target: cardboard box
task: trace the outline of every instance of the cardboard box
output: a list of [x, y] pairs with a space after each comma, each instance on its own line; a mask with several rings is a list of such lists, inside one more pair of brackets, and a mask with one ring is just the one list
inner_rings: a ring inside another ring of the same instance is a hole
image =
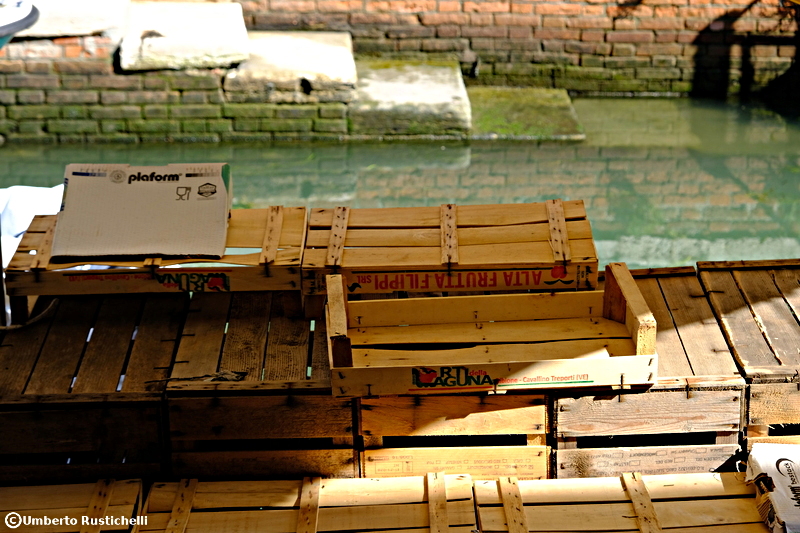
[[194, 256], [221, 257], [225, 251], [227, 226], [232, 196], [232, 185], [229, 165], [224, 163], [176, 164], [157, 166], [71, 164], [66, 166], [64, 197], [53, 237], [52, 257], [141, 255], [150, 256]]

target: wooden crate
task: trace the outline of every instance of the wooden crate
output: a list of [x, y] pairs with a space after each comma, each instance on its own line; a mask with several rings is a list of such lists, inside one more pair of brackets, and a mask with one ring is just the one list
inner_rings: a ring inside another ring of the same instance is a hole
[[624, 264], [613, 264], [607, 268], [606, 290], [556, 293], [491, 295], [348, 302], [342, 275], [330, 276], [328, 283], [328, 331], [333, 395], [343, 397], [400, 394], [424, 394], [589, 387], [623, 387], [651, 385], [656, 378], [657, 358], [655, 351], [656, 324], [642, 296]]
[[554, 397], [552, 423], [557, 448], [553, 473], [560, 478], [619, 475], [623, 472], [636, 470], [648, 474], [703, 472], [720, 468], [733, 460], [737, 452], [744, 408], [744, 382], [739, 373], [693, 267], [633, 271], [636, 282], [657, 322], [658, 381], [644, 394], [594, 395]]
[[748, 383], [748, 397], [746, 418], [748, 446], [756, 442], [777, 442], [800, 443], [800, 325], [797, 318], [800, 311], [800, 260], [777, 260], [773, 261], [708, 262], [698, 263], [701, 278], [707, 290], [726, 337]]
[[495, 480], [475, 481], [475, 496], [480, 531], [486, 533], [503, 532], [516, 533], [557, 531], [568, 533], [606, 531], [615, 533], [624, 531], [694, 533], [769, 533], [769, 529], [761, 520], [756, 506], [754, 486], [744, 483], [744, 473], [661, 475], [648, 476], [637, 473], [626, 473], [619, 477], [607, 477], [587, 479], [520, 481], [512, 477], [502, 477]]
[[[126, 260], [103, 258], [78, 258], [72, 263], [55, 263], [50, 260], [50, 251], [57, 215], [35, 217], [6, 270], [6, 283], [9, 296], [130, 293], [143, 292], [205, 292], [299, 290], [301, 281], [300, 271], [306, 228], [306, 209], [302, 207], [288, 208], [276, 206], [263, 209], [231, 210], [227, 240], [227, 254], [218, 260], [187, 258], [132, 257]], [[105, 270], [75, 270], [82, 265], [101, 265], [119, 268]]]
[[[94, 483], [66, 485], [0, 487], [0, 514], [4, 519], [0, 524], [0, 532], [31, 532], [29, 531], [68, 533], [95, 533], [115, 531], [131, 531], [131, 526], [136, 527], [142, 505], [142, 484], [140, 480], [118, 480], [104, 479]], [[29, 520], [29, 525], [19, 525], [18, 520], [23, 519]], [[50, 524], [46, 525], [46, 520], [51, 520]]]
[[594, 289], [597, 279], [597, 256], [583, 202], [552, 200], [544, 203], [527, 204], [460, 206], [449, 204], [438, 207], [364, 209], [334, 208], [312, 209], [303, 263], [303, 291], [305, 295], [320, 295], [326, 292], [326, 275], [339, 272], [349, 279], [348, 292], [353, 294], [401, 291], [416, 292], [435, 292], [553, 290]]
[[212, 482], [185, 480], [178, 483], [155, 483], [150, 491], [143, 515], [147, 517], [147, 525], [137, 528], [137, 533], [177, 531], [212, 531], [216, 533], [263, 532], [268, 533], [334, 531], [341, 532], [436, 531], [454, 533], [470, 533], [476, 529], [472, 481], [468, 475], [429, 474], [425, 476], [387, 479], [331, 479], [309, 478], [293, 481]]
[[188, 294], [155, 294], [95, 297], [82, 296], [62, 297], [52, 303], [40, 320], [29, 326], [7, 332], [0, 347], [0, 425], [5, 437], [0, 440], [0, 481], [75, 480], [97, 479], [102, 476], [143, 476], [160, 472], [164, 457], [162, 431], [163, 404], [161, 399], [184, 317]]
[[[331, 398], [324, 324], [318, 324], [314, 332], [306, 319], [294, 318], [297, 293], [242, 293], [228, 294], [195, 294], [192, 299], [167, 390], [172, 467], [173, 474], [184, 476], [296, 477], [306, 475], [357, 477], [357, 460], [353, 446], [353, 413], [351, 401]], [[208, 381], [199, 377], [220, 373], [240, 373], [241, 381]]]
[[476, 478], [503, 475], [512, 475], [525, 479], [547, 477], [549, 454], [545, 442], [547, 426], [547, 398], [542, 395], [501, 395], [440, 396], [405, 396], [364, 398], [357, 401], [358, 413], [358, 432], [366, 447], [361, 454], [361, 475], [365, 477], [378, 477], [419, 475], [431, 470], [444, 471], [449, 473], [464, 472]]

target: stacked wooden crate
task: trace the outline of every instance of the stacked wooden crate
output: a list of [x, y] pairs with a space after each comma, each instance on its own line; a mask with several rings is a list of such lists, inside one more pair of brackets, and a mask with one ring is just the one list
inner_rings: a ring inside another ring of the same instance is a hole
[[736, 457], [744, 403], [744, 382], [739, 373], [701, 285], [693, 268], [634, 271], [636, 282], [656, 320], [657, 326], [658, 379], [652, 388], [642, 394], [582, 394], [580, 390], [569, 391], [553, 399], [552, 428], [556, 442], [554, 477], [561, 478], [618, 475], [622, 472], [636, 470], [648, 474], [702, 472], [718, 469], [731, 469]]
[[0, 515], [4, 516], [0, 524], [0, 532], [27, 531], [69, 533], [94, 533], [135, 530], [142, 514], [143, 486], [140, 480], [121, 480], [103, 479], [94, 483], [63, 485], [23, 486], [0, 487]]
[[368, 209], [311, 209], [303, 266], [303, 291], [311, 314], [321, 317], [326, 289], [326, 275], [337, 272], [348, 279], [348, 295], [398, 292], [421, 293], [443, 292], [450, 293], [537, 290], [545, 291], [593, 289], [597, 281], [597, 256], [588, 219], [582, 201], [551, 200], [543, 203], [524, 204], [459, 206], [448, 204], [437, 207]]
[[0, 423], [3, 436], [0, 441], [0, 481], [13, 481], [97, 479], [102, 476], [135, 476], [152, 475], [161, 471], [163, 458], [163, 408], [162, 395], [173, 359], [188, 301], [188, 294], [152, 294], [144, 295], [74, 296], [38, 302], [44, 309], [42, 318], [29, 326], [7, 332], [0, 347]]
[[[259, 476], [274, 477], [308, 475], [332, 477], [354, 477], [358, 475], [353, 446], [353, 402], [349, 399], [338, 399], [331, 396], [324, 326], [318, 323], [313, 331], [310, 322], [304, 319], [295, 293], [244, 293], [200, 294], [192, 298], [167, 390], [168, 418], [173, 473], [187, 476]], [[233, 379], [213, 381], [203, 377], [221, 372], [235, 373]]]
[[756, 442], [773, 442], [800, 443], [800, 353], [798, 340], [800, 336], [800, 261], [795, 260], [769, 261], [705, 262], [698, 264], [702, 281], [709, 294], [715, 312], [748, 385], [746, 420], [746, 437], [748, 446]]

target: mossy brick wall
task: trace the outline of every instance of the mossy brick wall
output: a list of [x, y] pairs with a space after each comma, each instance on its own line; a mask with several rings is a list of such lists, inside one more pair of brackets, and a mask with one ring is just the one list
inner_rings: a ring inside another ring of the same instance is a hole
[[346, 105], [341, 102], [290, 104], [258, 103], [235, 103], [239, 93], [225, 93], [223, 81], [226, 70], [218, 69], [189, 72], [165, 71], [124, 74], [115, 74], [113, 66], [114, 47], [108, 39], [100, 37], [49, 39], [12, 42], [0, 51], [0, 135], [9, 143], [158, 142], [184, 141], [190, 142], [337, 139], [347, 132]]
[[620, 2], [595, 0], [238, 0], [243, 6], [248, 27], [259, 30], [282, 30], [295, 29], [348, 31], [353, 35], [355, 52], [360, 55], [416, 56], [447, 53], [461, 56], [467, 71], [476, 57], [480, 59], [476, 77], [471, 83], [527, 85], [564, 88], [580, 93], [642, 92], [706, 94], [716, 96], [759, 90], [787, 72], [795, 55], [795, 11], [776, 0], [639, 0]]

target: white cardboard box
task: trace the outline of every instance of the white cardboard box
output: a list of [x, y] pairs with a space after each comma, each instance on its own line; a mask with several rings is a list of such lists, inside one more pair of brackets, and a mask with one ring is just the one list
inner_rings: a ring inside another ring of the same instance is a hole
[[747, 464], [747, 480], [755, 483], [757, 491], [758, 510], [772, 533], [800, 533], [800, 445], [772, 443], [755, 443], [751, 449]]
[[66, 166], [64, 195], [56, 226], [52, 248], [52, 257], [141, 255], [150, 256], [201, 256], [218, 258], [224, 255], [228, 220], [232, 198], [232, 185], [229, 165], [225, 163], [175, 164], [163, 166], [135, 166], [116, 164], [71, 164]]

